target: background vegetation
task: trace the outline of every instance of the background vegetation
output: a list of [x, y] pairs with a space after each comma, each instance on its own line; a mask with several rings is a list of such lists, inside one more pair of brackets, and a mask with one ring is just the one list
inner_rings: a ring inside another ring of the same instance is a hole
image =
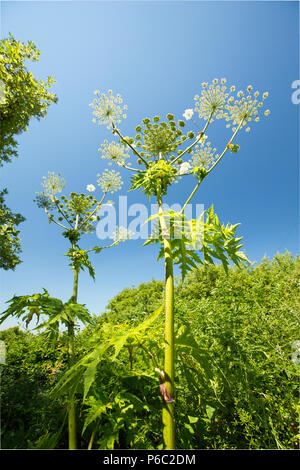
[[[295, 449], [299, 444], [299, 372], [297, 361], [293, 361], [293, 342], [299, 338], [299, 297], [300, 259], [287, 253], [276, 256], [272, 261], [265, 259], [257, 266], [243, 269], [231, 268], [227, 276], [221, 267], [214, 266], [193, 270], [183, 283], [178, 282], [175, 295], [176, 323], [176, 396], [177, 448], [238, 449]], [[94, 318], [92, 324], [76, 334], [77, 365], [72, 375], [66, 381], [64, 373], [68, 367], [67, 347], [64, 338], [66, 333], [62, 332], [54, 345], [47, 344], [45, 334], [24, 331], [17, 327], [0, 332], [0, 338], [7, 344], [7, 363], [2, 367], [1, 382], [1, 432], [2, 448], [67, 448], [66, 404], [61, 392], [76, 383], [78, 448], [162, 448], [161, 421], [161, 399], [155, 366], [161, 366], [163, 355], [163, 324], [159, 308], [163, 301], [163, 282], [153, 280], [136, 287], [126, 288], [110, 301], [104, 314]]]

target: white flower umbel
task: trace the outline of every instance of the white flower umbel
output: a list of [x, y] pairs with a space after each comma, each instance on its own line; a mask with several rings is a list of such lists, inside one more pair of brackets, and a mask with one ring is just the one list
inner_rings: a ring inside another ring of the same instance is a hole
[[183, 116], [186, 120], [190, 120], [192, 117], [194, 113], [193, 109], [186, 109], [184, 113], [183, 112]]
[[94, 192], [96, 189], [96, 188], [93, 184], [89, 184], [86, 186], [86, 190], [90, 192]]
[[118, 124], [121, 122], [121, 118], [125, 119], [127, 117], [124, 110], [127, 110], [127, 106], [122, 104], [123, 101], [119, 93], [114, 97], [111, 90], [108, 91], [108, 94], [102, 94], [98, 90], [94, 92], [96, 96], [97, 96], [90, 105], [94, 109], [93, 114], [96, 117], [92, 120], [100, 125], [105, 124], [109, 130], [111, 128], [113, 123]]
[[[238, 99], [234, 100], [232, 96], [225, 107], [226, 109], [225, 117], [226, 121], [231, 121], [231, 124], [227, 124], [227, 128], [233, 126], [232, 129], [235, 132], [237, 126], [242, 123], [241, 127], [246, 126], [246, 132], [250, 132], [250, 128], [248, 124], [251, 121], [258, 122], [260, 118], [261, 109], [263, 106], [263, 101], [259, 101], [259, 92], [255, 91], [252, 95], [252, 87], [250, 84], [247, 88], [247, 92], [245, 95], [243, 91], [239, 91], [237, 94]], [[262, 95], [262, 100], [265, 100], [268, 96], [268, 92], [264, 92]], [[264, 113], [265, 116], [268, 116], [270, 110], [266, 110]]]
[[192, 157], [190, 161], [191, 166], [194, 168], [201, 168], [208, 169], [211, 165], [219, 156], [218, 154], [215, 154], [216, 150], [216, 148], [212, 148], [210, 142], [205, 143], [204, 141], [200, 143], [202, 144], [197, 144], [191, 152]]
[[104, 142], [99, 149], [99, 150], [102, 154], [102, 158], [107, 159], [112, 161], [120, 166], [123, 166], [125, 162], [125, 159], [129, 158], [129, 155], [125, 150], [124, 146], [114, 142], [112, 142], [109, 144], [107, 140], [104, 140]]
[[43, 177], [42, 187], [46, 188], [45, 189], [43, 193], [51, 198], [52, 202], [55, 198], [55, 193], [60, 193], [65, 186], [66, 185], [65, 181], [61, 176], [61, 174], [55, 175], [55, 173], [53, 172], [48, 172], [48, 177]]
[[111, 192], [111, 193], [116, 192], [116, 191], [121, 189], [123, 183], [121, 177], [119, 173], [114, 171], [115, 170], [108, 171], [110, 170], [105, 170], [103, 174], [101, 175], [98, 174], [99, 177], [97, 181], [99, 185], [104, 193]]
[[197, 95], [194, 97], [195, 103], [195, 112], [197, 112], [200, 118], [202, 118], [206, 120], [210, 118], [211, 122], [215, 118], [219, 119], [224, 117], [224, 108], [229, 98], [232, 91], [232, 88], [228, 90], [225, 84], [227, 79], [223, 78], [220, 80], [221, 84], [218, 84], [218, 79], [214, 79], [209, 87], [207, 83], [202, 83], [202, 87], [201, 96]]
[[118, 227], [116, 227], [116, 231], [112, 234], [112, 237], [115, 242], [123, 242], [132, 238], [133, 234], [134, 235], [132, 231], [129, 230], [122, 226]]

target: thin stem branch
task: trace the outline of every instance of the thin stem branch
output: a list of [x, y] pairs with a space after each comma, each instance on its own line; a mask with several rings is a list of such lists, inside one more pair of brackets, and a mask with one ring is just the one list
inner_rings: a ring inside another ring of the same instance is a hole
[[120, 165], [120, 166], [132, 171], [137, 172], [143, 173], [144, 171], [142, 170], [133, 168], [128, 166], [124, 164], [122, 165]]
[[105, 197], [107, 193], [107, 191], [106, 191], [103, 196], [102, 198], [96, 206], [95, 208], [86, 219], [84, 219], [82, 223], [79, 225], [78, 230], [80, 230], [90, 219], [100, 208]]
[[201, 139], [205, 133], [206, 130], [210, 122], [213, 115], [213, 112], [211, 112], [206, 124], [203, 129], [199, 134], [195, 141], [180, 154], [173, 160], [172, 159], [171, 164], [174, 164], [177, 160], [182, 158], [183, 155], [191, 150]]
[[244, 121], [244, 119], [243, 118], [237, 128], [232, 137], [226, 146], [224, 150], [217, 160], [216, 161], [206, 173], [204, 177], [206, 177], [215, 167], [220, 161], [226, 153], [229, 148], [230, 145], [234, 139], [237, 133], [241, 127]]
[[142, 343], [138, 342], [138, 344], [143, 350], [150, 358], [153, 362], [155, 367], [156, 365], [157, 369], [159, 365], [156, 358], [153, 354], [148, 351]]
[[65, 214], [61, 208], [60, 208], [58, 200], [54, 195], [53, 198], [54, 196], [54, 201], [56, 205], [57, 209], [69, 225], [72, 227], [72, 226], [71, 222], [70, 222]]
[[119, 130], [119, 128], [118, 130], [112, 122], [113, 132], [113, 133], [117, 133], [124, 143], [131, 148], [131, 149], [144, 163], [147, 168], [149, 167], [148, 163], [140, 154], [124, 137]]
[[204, 178], [200, 179], [194, 189], [189, 197], [185, 203], [181, 211], [179, 212], [182, 213], [183, 213], [186, 207], [198, 189], [200, 185], [203, 180], [203, 179]]
[[[119, 240], [114, 241], [111, 245], [110, 245], [102, 247], [101, 246], [101, 250], [103, 249], [107, 249], [112, 247], [118, 244], [119, 242]], [[92, 252], [97, 250], [97, 247], [95, 247], [91, 249], [84, 251], [87, 253]]]
[[179, 212], [183, 213], [187, 205], [190, 201], [198, 189], [200, 185], [204, 179], [216, 166], [224, 156], [227, 151], [228, 150], [230, 145], [234, 139], [237, 133], [241, 127], [243, 123], [244, 119], [242, 119], [236, 130], [227, 144], [223, 152], [209, 170], [208, 169], [198, 182], [191, 194], [184, 205], [181, 211]]
[[66, 230], [67, 230], [69, 229], [62, 224], [58, 222], [53, 218], [52, 217], [51, 215], [46, 208], [44, 208], [45, 212], [51, 220], [52, 221], [59, 226], [65, 229]]

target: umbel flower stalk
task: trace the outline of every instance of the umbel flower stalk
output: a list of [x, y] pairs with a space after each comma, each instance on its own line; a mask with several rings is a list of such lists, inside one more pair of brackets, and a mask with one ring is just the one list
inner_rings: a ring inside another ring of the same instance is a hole
[[[172, 449], [176, 448], [175, 406], [175, 392], [174, 295], [174, 264], [180, 265], [183, 279], [189, 269], [212, 262], [214, 257], [222, 261], [223, 266], [227, 271], [229, 258], [237, 265], [248, 260], [245, 254], [239, 250], [241, 238], [235, 238], [236, 225], [221, 225], [212, 208], [205, 212], [204, 229], [204, 237], [199, 244], [200, 234], [193, 228], [198, 226], [196, 220], [187, 221], [184, 213], [187, 206], [195, 195], [204, 179], [212, 172], [228, 151], [238, 153], [239, 145], [233, 143], [238, 132], [247, 124], [246, 132], [250, 131], [249, 122], [259, 122], [263, 101], [269, 96], [266, 91], [259, 100], [259, 91], [252, 92], [253, 88], [250, 84], [245, 93], [241, 91], [236, 92], [235, 86], [227, 87], [225, 79], [214, 79], [211, 84], [203, 83], [201, 94], [195, 96], [195, 108], [186, 109], [183, 115], [185, 121], [179, 119], [176, 124], [174, 114], [167, 114], [166, 121], [161, 121], [160, 117], [146, 118], [136, 128], [136, 138], [124, 136], [117, 125], [125, 118], [122, 98], [118, 95], [114, 98], [111, 89], [107, 94], [96, 91], [96, 97], [90, 106], [94, 109], [94, 122], [105, 125], [120, 142], [108, 144], [107, 139], [99, 150], [102, 154], [102, 158], [109, 159], [120, 167], [133, 172], [131, 189], [141, 189], [148, 198], [155, 197], [158, 207], [157, 219], [159, 225], [144, 245], [158, 242], [161, 246], [159, 258], [164, 258], [165, 274], [164, 370], [156, 369], [159, 374], [160, 390], [162, 397], [162, 424], [164, 449]], [[172, 184], [189, 175], [195, 178], [197, 183], [179, 213], [171, 212], [167, 215], [172, 222], [168, 226], [166, 214], [163, 209], [163, 198]], [[220, 155], [207, 139], [206, 133], [209, 126], [216, 118], [225, 120], [228, 128], [232, 127], [232, 134]], [[178, 240], [174, 234], [179, 220], [189, 227], [193, 242], [182, 229]], [[183, 129], [190, 119], [197, 127], [196, 136], [192, 130], [183, 135]], [[192, 118], [195, 112], [206, 123], [200, 127]], [[128, 160], [131, 154], [136, 160], [137, 168], [133, 168]], [[271, 111], [265, 110], [264, 115], [269, 115]], [[202, 254], [203, 260], [199, 256], [197, 251]]]
[[[166, 449], [175, 449], [175, 433], [174, 398], [175, 393], [174, 386], [175, 375], [174, 346], [174, 282], [173, 265], [171, 240], [168, 238], [164, 238], [163, 243], [164, 251], [165, 273], [165, 334], [164, 332], [165, 344], [164, 373], [164, 381], [168, 396], [168, 398], [163, 403], [162, 417], [163, 429], [163, 439]], [[162, 233], [167, 231], [166, 221], [163, 215], [163, 205], [160, 191], [158, 191], [157, 197], [158, 209], [160, 225]]]
[[[72, 390], [69, 391], [68, 406], [68, 429], [69, 449], [73, 450], [77, 449], [77, 439], [76, 420], [76, 416], [75, 397]], [[75, 337], [75, 326], [74, 321], [70, 318], [67, 325], [68, 333], [68, 345], [69, 365], [69, 369], [74, 365], [75, 361], [75, 349], [74, 345]], [[73, 269], [73, 290], [71, 299], [74, 304], [77, 304], [78, 296], [79, 267], [75, 266]], [[78, 228], [78, 213], [76, 219], [74, 230], [77, 232]], [[75, 244], [73, 241], [72, 245], [72, 249], [75, 250]]]
[[[79, 242], [83, 234], [95, 232], [95, 224], [101, 218], [98, 214], [103, 205], [106, 195], [121, 189], [122, 181], [120, 175], [113, 170], [107, 170], [98, 178], [97, 182], [102, 191], [102, 196], [99, 200], [90, 194], [71, 193], [69, 198], [64, 196], [58, 197], [66, 184], [62, 177], [49, 172], [42, 185], [44, 189], [41, 193], [37, 193], [36, 200], [38, 206], [43, 208], [50, 221], [64, 230], [62, 234], [70, 243], [70, 249], [66, 254], [70, 261], [70, 266], [73, 272], [73, 285], [72, 296], [68, 302], [69, 310], [63, 309], [60, 319], [67, 328], [68, 346], [68, 366], [70, 370], [75, 363], [75, 333], [78, 319], [85, 324], [90, 322], [91, 318], [86, 309], [80, 309], [78, 303], [78, 287], [80, 270], [86, 268], [93, 279], [95, 278], [95, 272], [88, 255], [91, 252], [99, 253], [102, 249], [111, 247], [128, 238], [128, 234], [125, 229], [120, 227], [113, 242], [107, 246], [96, 246], [88, 250], [84, 250], [79, 247]], [[76, 390], [69, 388], [67, 405], [68, 413], [68, 437], [70, 450], [77, 449], [76, 408]], [[96, 188], [92, 183], [85, 188], [90, 193], [94, 192]]]

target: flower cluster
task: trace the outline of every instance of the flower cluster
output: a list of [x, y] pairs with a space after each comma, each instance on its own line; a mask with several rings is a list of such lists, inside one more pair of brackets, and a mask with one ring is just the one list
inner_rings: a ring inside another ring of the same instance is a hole
[[[104, 142], [99, 149], [99, 150], [102, 154], [102, 158], [110, 160], [114, 162], [119, 166], [123, 166], [126, 158], [130, 158], [128, 153], [126, 153], [124, 146], [114, 142], [112, 142], [109, 144], [107, 140], [104, 140]], [[111, 165], [111, 162], [108, 163]]]
[[183, 175], [188, 173], [191, 168], [191, 166], [189, 162], [183, 162], [179, 167], [177, 174], [179, 175]]
[[185, 127], [185, 121], [180, 120], [176, 123], [173, 114], [167, 114], [167, 122], [161, 122], [160, 117], [156, 115], [153, 119], [153, 122], [148, 118], [143, 119], [143, 123], [145, 127], [142, 131], [142, 125], [136, 127], [137, 134], [135, 137], [136, 147], [141, 149], [140, 155], [144, 156], [148, 159], [152, 157], [166, 157], [171, 153], [176, 151], [178, 147], [188, 138], [183, 135], [181, 128]]
[[113, 124], [117, 124], [121, 122], [121, 118], [125, 119], [127, 117], [125, 113], [127, 106], [122, 104], [123, 101], [119, 93], [114, 97], [111, 90], [108, 91], [108, 94], [102, 94], [97, 90], [93, 93], [97, 96], [90, 105], [94, 109], [93, 114], [95, 117], [92, 122], [98, 122], [99, 125], [105, 124], [109, 130]]
[[94, 192], [96, 189], [94, 185], [93, 184], [89, 184], [86, 186], [86, 190], [89, 192]]
[[39, 208], [45, 209], [49, 211], [50, 210], [52, 209], [53, 203], [50, 197], [43, 192], [40, 193], [36, 192], [36, 196], [34, 200]]
[[50, 197], [51, 201], [54, 202], [56, 193], [60, 193], [65, 186], [66, 185], [65, 181], [61, 176], [61, 174], [55, 175], [55, 173], [53, 172], [48, 172], [48, 177], [43, 176], [43, 182], [41, 186], [45, 188], [43, 192], [44, 195]]
[[[194, 97], [195, 103], [195, 111], [198, 112], [199, 118], [209, 119], [213, 122], [213, 117], [219, 119], [224, 117], [224, 110], [225, 106], [229, 99], [232, 92], [235, 91], [235, 87], [231, 87], [229, 90], [225, 84], [227, 80], [223, 77], [220, 81], [220, 85], [218, 79], [214, 79], [209, 86], [207, 82], [202, 83], [202, 89], [201, 96], [197, 95]], [[188, 116], [191, 114], [189, 112]]]
[[196, 145], [191, 152], [192, 159], [191, 157], [190, 164], [195, 168], [201, 168], [208, 169], [211, 165], [219, 156], [218, 154], [215, 154], [216, 150], [216, 148], [212, 148], [211, 144], [212, 143], [208, 142], [207, 143], [202, 140], [201, 143]]
[[99, 177], [97, 181], [99, 185], [104, 193], [111, 192], [111, 193], [116, 192], [116, 191], [121, 189], [123, 183], [121, 177], [119, 173], [112, 170], [111, 171], [107, 170], [106, 169], [102, 175], [96, 175]]
[[123, 242], [129, 239], [131, 239], [134, 234], [133, 232], [129, 230], [122, 226], [118, 227], [116, 227], [116, 231], [112, 234], [112, 237], [115, 242]]
[[186, 109], [184, 113], [183, 112], [183, 116], [186, 120], [190, 120], [192, 117], [194, 113], [193, 109]]
[[[241, 124], [241, 127], [247, 126], [245, 130], [249, 133], [250, 127], [246, 125], [251, 121], [258, 122], [260, 119], [260, 111], [263, 106], [263, 102], [268, 96], [268, 92], [264, 92], [259, 99], [260, 92], [256, 91], [252, 94], [253, 87], [250, 84], [247, 88], [247, 92], [245, 95], [243, 91], [238, 91], [236, 101], [232, 96], [228, 101], [225, 107], [227, 111], [225, 114], [225, 119], [228, 121], [232, 121], [232, 124], [227, 124], [227, 128], [232, 126], [233, 133], [236, 129], [236, 125], [237, 126]], [[270, 110], [266, 110], [263, 115], [267, 116], [270, 114]]]
[[65, 196], [62, 196], [62, 200], [64, 203], [64, 210], [71, 218], [75, 218], [76, 214], [83, 216], [85, 216], [91, 208], [97, 204], [97, 200], [90, 195], [87, 196], [83, 194], [79, 194], [72, 192], [68, 200]]

